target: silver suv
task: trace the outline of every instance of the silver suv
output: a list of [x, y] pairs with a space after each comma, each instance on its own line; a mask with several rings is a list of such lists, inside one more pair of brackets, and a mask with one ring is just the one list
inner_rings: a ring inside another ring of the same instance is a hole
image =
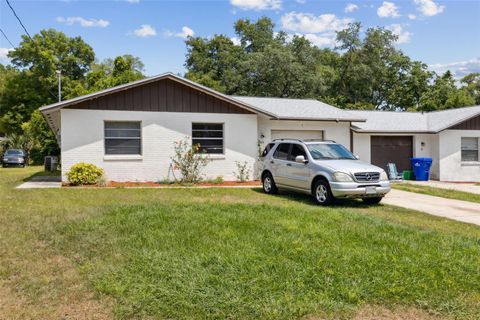
[[318, 204], [325, 205], [332, 203], [337, 198], [362, 198], [366, 204], [377, 204], [390, 190], [390, 184], [386, 172], [378, 167], [361, 161], [342, 145], [331, 141], [283, 139], [273, 141], [266, 146], [261, 156], [262, 164], [262, 181], [264, 193], [277, 194], [278, 188], [312, 194]]

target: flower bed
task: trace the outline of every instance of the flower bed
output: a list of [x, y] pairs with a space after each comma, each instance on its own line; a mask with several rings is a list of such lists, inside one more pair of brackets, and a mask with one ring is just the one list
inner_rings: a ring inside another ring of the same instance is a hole
[[224, 187], [247, 186], [260, 186], [260, 182], [258, 179], [253, 181], [240, 182], [236, 181], [224, 181], [220, 183], [201, 182], [194, 184], [170, 183], [146, 182], [119, 182], [111, 181], [106, 185], [109, 187]]
[[[238, 181], [224, 181], [221, 183], [201, 182], [194, 184], [170, 183], [162, 183], [149, 181], [145, 182], [139, 182], [129, 181], [125, 182], [109, 181], [106, 186], [112, 188], [127, 188], [131, 187], [135, 188], [144, 187], [150, 188], [154, 187], [158, 188], [181, 187], [257, 187], [261, 186], [261, 182], [258, 179], [253, 181], [240, 182]], [[62, 186], [65, 187], [88, 187], [86, 188], [95, 187], [100, 187], [96, 185], [73, 185], [64, 183]]]

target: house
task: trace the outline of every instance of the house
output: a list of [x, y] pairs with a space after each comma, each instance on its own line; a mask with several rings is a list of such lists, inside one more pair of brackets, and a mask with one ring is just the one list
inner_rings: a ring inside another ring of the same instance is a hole
[[411, 113], [364, 111], [345, 111], [315, 100], [228, 96], [173, 74], [167, 73], [72, 99], [45, 106], [40, 109], [60, 144], [63, 180], [66, 172], [74, 164], [82, 161], [92, 163], [104, 169], [109, 180], [122, 181], [159, 181], [169, 176], [174, 142], [186, 138], [199, 145], [211, 160], [204, 171], [205, 176], [211, 178], [222, 176], [227, 180], [233, 180], [237, 169], [236, 162], [246, 162], [253, 171], [260, 151], [270, 140], [283, 137], [329, 139], [334, 140], [348, 147], [363, 160], [385, 167], [387, 162], [396, 162], [401, 170], [409, 168], [409, 158], [413, 156], [431, 156], [434, 160], [433, 177], [442, 180], [467, 181], [480, 181], [480, 163], [478, 157], [478, 140], [480, 136], [480, 106], [430, 113]]

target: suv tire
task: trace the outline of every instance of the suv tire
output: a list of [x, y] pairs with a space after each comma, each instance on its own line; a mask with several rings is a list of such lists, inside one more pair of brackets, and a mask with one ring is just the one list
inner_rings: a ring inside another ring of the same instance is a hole
[[270, 194], [274, 194], [278, 193], [278, 189], [275, 183], [272, 175], [268, 172], [264, 174], [262, 180], [262, 188], [265, 193]]
[[379, 203], [381, 202], [379, 201], [381, 201], [383, 197], [371, 197], [369, 198], [363, 198], [362, 200], [365, 204], [370, 205], [375, 205]]
[[315, 200], [317, 204], [324, 205], [328, 205], [334, 202], [335, 199], [332, 193], [328, 183], [326, 180], [321, 179], [316, 182], [313, 191], [313, 195]]

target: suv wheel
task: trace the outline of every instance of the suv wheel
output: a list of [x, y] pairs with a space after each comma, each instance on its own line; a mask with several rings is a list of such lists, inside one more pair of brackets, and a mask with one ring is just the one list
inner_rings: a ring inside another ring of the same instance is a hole
[[370, 205], [374, 205], [380, 203], [380, 201], [381, 201], [383, 197], [372, 197], [368, 198], [363, 198], [362, 200], [365, 204]]
[[271, 174], [269, 173], [265, 173], [262, 180], [263, 191], [268, 194], [276, 194], [278, 191], [278, 189], [275, 183]]
[[313, 193], [316, 203], [322, 205], [327, 205], [331, 204], [334, 200], [334, 198], [331, 192], [328, 182], [324, 180], [321, 180], [317, 181], [314, 187], [314, 195]]

